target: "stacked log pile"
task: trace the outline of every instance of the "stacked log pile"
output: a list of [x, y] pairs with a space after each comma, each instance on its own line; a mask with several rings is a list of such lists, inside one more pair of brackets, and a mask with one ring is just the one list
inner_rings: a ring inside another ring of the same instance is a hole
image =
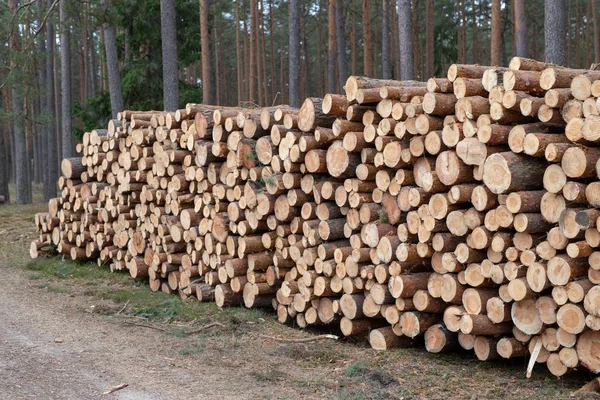
[[435, 353], [460, 348], [473, 350], [478, 359], [530, 357], [530, 367], [543, 362], [556, 377], [582, 366], [599, 373], [600, 359], [595, 350], [600, 343], [600, 149], [600, 71], [567, 69], [523, 58], [514, 58], [508, 68], [453, 64], [445, 77], [421, 82], [349, 77], [344, 94], [307, 99], [300, 110], [284, 106], [259, 109], [228, 108], [191, 104], [176, 113], [123, 111], [107, 128], [84, 134], [80, 158], [63, 160], [60, 197], [49, 202], [49, 213], [35, 215], [41, 238], [30, 246], [32, 257], [55, 250], [74, 259], [95, 259], [115, 270], [127, 269], [133, 277], [148, 279], [152, 289], [215, 302], [220, 306], [274, 307], [281, 323], [294, 322], [299, 326], [337, 325], [345, 336], [367, 336], [373, 348], [380, 350], [423, 343], [428, 351]]

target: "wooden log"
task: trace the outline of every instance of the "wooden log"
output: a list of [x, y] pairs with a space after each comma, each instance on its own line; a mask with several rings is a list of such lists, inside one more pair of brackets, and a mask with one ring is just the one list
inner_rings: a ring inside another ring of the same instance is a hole
[[487, 187], [494, 193], [498, 194], [506, 191], [510, 191], [541, 188], [542, 178], [545, 172], [545, 163], [512, 153], [507, 152], [493, 154], [487, 159], [484, 165], [483, 180]]

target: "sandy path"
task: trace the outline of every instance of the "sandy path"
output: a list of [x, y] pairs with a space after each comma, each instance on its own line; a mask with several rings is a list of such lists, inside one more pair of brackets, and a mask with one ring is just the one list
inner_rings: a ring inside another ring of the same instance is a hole
[[[4, 267], [0, 284], [0, 399], [85, 399], [101, 397], [123, 399], [248, 398], [265, 397], [264, 388], [242, 384], [247, 381], [235, 368], [195, 361], [180, 356], [171, 348], [176, 338], [145, 328], [114, 324], [101, 316], [82, 312], [82, 299], [35, 289], [22, 271]], [[107, 396], [102, 396], [102, 391], [122, 383], [128, 383], [129, 387]], [[212, 359], [219, 364], [227, 364], [227, 360]]]

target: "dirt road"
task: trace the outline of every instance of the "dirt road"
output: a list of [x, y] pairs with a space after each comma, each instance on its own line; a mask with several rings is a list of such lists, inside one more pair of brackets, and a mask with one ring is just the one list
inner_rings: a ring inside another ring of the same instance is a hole
[[101, 397], [102, 391], [122, 383], [128, 383], [129, 387], [110, 395], [118, 399], [231, 398], [261, 397], [259, 393], [241, 389], [232, 376], [222, 379], [213, 366], [193, 365], [169, 354], [169, 338], [162, 333], [140, 327], [116, 325], [106, 321], [100, 316], [81, 312], [80, 299], [34, 289], [28, 290], [30, 283], [19, 270], [3, 269], [0, 288], [0, 398], [5, 399], [84, 399]]

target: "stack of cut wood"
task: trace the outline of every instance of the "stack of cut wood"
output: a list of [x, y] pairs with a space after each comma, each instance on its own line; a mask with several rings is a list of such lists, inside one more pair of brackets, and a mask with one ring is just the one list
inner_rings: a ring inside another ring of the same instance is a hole
[[284, 106], [259, 109], [227, 108], [192, 104], [174, 113], [125, 111], [105, 129], [86, 133], [79, 147], [83, 157], [63, 160], [60, 197], [51, 201], [48, 213], [35, 216], [41, 238], [30, 246], [32, 258], [55, 250], [74, 259], [95, 259], [114, 270], [127, 269], [133, 277], [148, 278], [152, 289], [215, 302], [220, 306], [274, 307], [281, 322], [295, 321], [299, 326], [338, 325], [345, 336], [368, 335], [371, 346], [377, 350], [423, 343], [430, 353], [462, 348], [473, 350], [479, 359], [530, 357], [530, 366], [543, 362], [556, 377], [580, 366], [600, 372], [600, 270], [600, 71], [569, 69], [516, 57], [507, 68], [452, 64], [446, 78], [434, 78], [425, 83], [349, 77], [344, 94], [307, 99], [300, 110]]

